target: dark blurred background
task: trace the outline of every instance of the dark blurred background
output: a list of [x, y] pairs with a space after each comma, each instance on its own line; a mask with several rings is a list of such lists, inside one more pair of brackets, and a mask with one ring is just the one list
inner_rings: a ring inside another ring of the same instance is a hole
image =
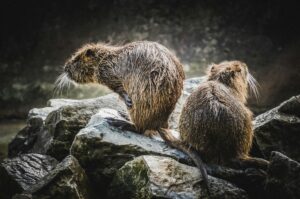
[[85, 98], [98, 96], [110, 91], [97, 85], [74, 88], [59, 95], [53, 93], [54, 83], [62, 68], [63, 63], [75, 49], [88, 42], [108, 42], [112, 44], [120, 44], [137, 40], [150, 40], [160, 42], [175, 52], [184, 65], [187, 77], [202, 76], [208, 64], [225, 60], [237, 59], [247, 63], [251, 71], [261, 85], [261, 96], [259, 100], [250, 99], [249, 105], [256, 114], [275, 106], [283, 100], [300, 93], [300, 31], [299, 10], [296, 4], [291, 1], [273, 0], [262, 1], [230, 0], [202, 0], [197, 1], [189, 0], [146, 0], [142, 1], [126, 0], [106, 0], [102, 1], [90, 0], [80, 1], [68, 0], [34, 1], [30, 0], [24, 1], [9, 0], [1, 2], [0, 61], [0, 143], [6, 143], [19, 128], [23, 126], [29, 108], [46, 106], [47, 100], [53, 97]]

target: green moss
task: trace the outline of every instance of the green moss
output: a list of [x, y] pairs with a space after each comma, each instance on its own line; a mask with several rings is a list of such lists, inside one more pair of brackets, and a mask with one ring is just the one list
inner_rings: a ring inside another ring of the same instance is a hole
[[149, 181], [147, 173], [147, 169], [144, 163], [142, 158], [139, 158], [135, 160], [124, 165], [116, 174], [114, 179], [112, 183], [112, 187], [113, 187], [112, 191], [116, 188], [122, 188], [122, 194], [124, 194], [125, 198], [142, 199], [148, 199], [152, 198], [148, 185]]

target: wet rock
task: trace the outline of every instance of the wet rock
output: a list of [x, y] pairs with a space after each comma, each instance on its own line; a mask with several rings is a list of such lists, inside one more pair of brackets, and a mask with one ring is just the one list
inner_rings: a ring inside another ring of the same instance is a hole
[[300, 198], [300, 163], [291, 159], [288, 157], [278, 152], [271, 152], [270, 165], [266, 182], [266, 189], [270, 198], [279, 199], [296, 199]]
[[[119, 100], [117, 94], [110, 94], [105, 96], [97, 98], [84, 100], [78, 100], [56, 99], [50, 100], [48, 104], [50, 107], [39, 109], [34, 109], [30, 112], [28, 125], [23, 130], [19, 132], [15, 139], [9, 144], [9, 154], [11, 158], [17, 154], [30, 152], [44, 154], [48, 154], [59, 160], [61, 160], [69, 154], [69, 149], [74, 138], [81, 128], [85, 127], [91, 116], [96, 113], [99, 108], [106, 107], [113, 108], [122, 112], [126, 111], [122, 101]], [[31, 126], [31, 122], [37, 120], [39, 121], [38, 125]]]
[[266, 197], [266, 193], [264, 188], [265, 186], [265, 182], [267, 175], [266, 171], [265, 171], [258, 169], [253, 168], [237, 169], [230, 168], [218, 165], [207, 165], [206, 168], [208, 174], [217, 178], [219, 178], [225, 180], [246, 191], [250, 198], [264, 198]]
[[6, 159], [1, 163], [0, 168], [0, 198], [10, 198], [15, 193], [19, 193], [25, 190], [27, 190], [38, 182], [52, 170], [56, 166], [58, 162], [52, 157], [38, 154], [25, 154], [12, 159]]
[[279, 106], [267, 112], [260, 115], [255, 118], [255, 136], [257, 143], [262, 151], [267, 157], [270, 156], [271, 151], [279, 151], [300, 162], [300, 133], [300, 95], [293, 97], [279, 105]]
[[[45, 122], [45, 128], [32, 150], [37, 152], [44, 153], [48, 154], [60, 160], [61, 160], [69, 154], [69, 150], [75, 136], [80, 130], [86, 126], [92, 115], [94, 115], [100, 108], [104, 107], [113, 108], [119, 111], [125, 112], [125, 107], [116, 94], [111, 94], [100, 98], [85, 100], [50, 100], [49, 104], [56, 105], [61, 105], [59, 109], [50, 113], [47, 118]], [[62, 105], [65, 103], [69, 105]]]
[[21, 130], [20, 130], [13, 140], [9, 143], [8, 148], [8, 157], [13, 158], [11, 157], [16, 157], [17, 155], [27, 153], [34, 145], [37, 139], [39, 132], [41, 132], [43, 128], [44, 122], [42, 118], [37, 116], [38, 117], [32, 117], [28, 119], [26, 127], [25, 127]]
[[[125, 105], [119, 98], [117, 94], [109, 94], [102, 97], [82, 100], [64, 99], [51, 99], [48, 103], [48, 107], [36, 109], [36, 108], [32, 109], [29, 113], [27, 126], [19, 132], [9, 145], [9, 157], [14, 157], [19, 154], [28, 153], [34, 153], [47, 154], [52, 156], [59, 160], [61, 160], [69, 154], [69, 149], [75, 136], [81, 129], [85, 127], [92, 115], [96, 113], [99, 108], [111, 108], [120, 112], [124, 117], [128, 117]], [[204, 76], [199, 78], [192, 78], [185, 81], [183, 94], [169, 120], [170, 128], [177, 129], [179, 117], [181, 110], [181, 108], [188, 95], [204, 80]]]
[[124, 120], [124, 118], [116, 111], [112, 109], [101, 109], [97, 114], [93, 115], [87, 126], [78, 133], [75, 138], [71, 148], [71, 154], [77, 158], [80, 164], [85, 170], [89, 177], [98, 188], [103, 192], [105, 192], [108, 185], [116, 171], [126, 163], [138, 156], [150, 154], [166, 156], [172, 157], [181, 161], [191, 163], [190, 159], [183, 153], [169, 147], [163, 142], [157, 139], [153, 139], [139, 134], [128, 131], [124, 131], [109, 125], [106, 120], [107, 117], [111, 117]]
[[149, 155], [139, 157], [127, 163], [121, 168], [118, 170], [110, 188], [109, 195], [112, 198], [116, 198], [122, 194], [122, 198], [191, 198], [240, 198], [238, 199], [248, 198], [246, 192], [243, 190], [238, 188], [232, 184], [223, 180], [209, 176], [209, 187], [211, 195], [209, 197], [203, 185], [202, 177], [197, 168], [196, 168], [182, 164], [170, 158], [157, 156], [147, 156]]
[[14, 198], [46, 199], [51, 198], [59, 198], [86, 199], [91, 198], [91, 192], [90, 192], [88, 180], [84, 171], [80, 166], [78, 162], [73, 156], [68, 156], [60, 163], [47, 175], [36, 184], [32, 186], [21, 194], [14, 196]]

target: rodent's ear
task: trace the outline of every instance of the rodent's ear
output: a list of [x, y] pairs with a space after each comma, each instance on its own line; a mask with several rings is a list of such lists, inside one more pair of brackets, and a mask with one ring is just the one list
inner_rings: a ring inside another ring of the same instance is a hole
[[214, 63], [210, 65], [209, 70], [211, 72], [215, 72], [216, 71], [216, 67]]
[[87, 49], [85, 54], [87, 57], [91, 57], [95, 55], [95, 54], [94, 50], [90, 49]]

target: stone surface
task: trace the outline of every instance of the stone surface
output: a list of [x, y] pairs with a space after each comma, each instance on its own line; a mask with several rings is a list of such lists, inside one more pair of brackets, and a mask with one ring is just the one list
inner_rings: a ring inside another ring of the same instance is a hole
[[265, 171], [258, 169], [251, 168], [241, 169], [235, 169], [222, 166], [218, 165], [207, 165], [206, 168], [208, 174], [217, 178], [225, 180], [246, 191], [250, 198], [265, 198], [266, 196], [265, 189], [264, 189], [266, 177], [267, 177], [267, 173]]
[[[54, 99], [49, 101], [49, 107], [31, 110], [29, 116], [28, 125], [18, 133], [14, 140], [9, 144], [9, 156], [13, 157], [18, 154], [23, 153], [31, 152], [35, 153], [48, 154], [59, 160], [61, 160], [69, 154], [69, 149], [74, 138], [81, 128], [84, 128], [92, 115], [96, 113], [99, 108], [108, 107], [124, 112], [126, 111], [122, 101], [118, 99], [117, 94], [110, 94], [105, 96], [98, 98], [83, 100]], [[39, 121], [37, 126], [35, 121]], [[32, 125], [33, 122], [36, 125]]]
[[101, 109], [97, 114], [93, 115], [86, 128], [82, 129], [76, 136], [71, 148], [71, 154], [77, 158], [83, 168], [85, 169], [88, 176], [97, 186], [102, 187], [103, 191], [105, 191], [108, 184], [117, 170], [127, 162], [140, 155], [152, 154], [156, 155], [169, 156], [184, 162], [188, 162], [191, 163], [190, 159], [183, 153], [168, 146], [160, 140], [151, 138], [135, 133], [128, 131], [124, 131], [109, 125], [105, 118], [110, 117], [125, 120], [118, 112], [112, 109]]
[[[92, 115], [94, 115], [101, 108], [111, 108], [118, 111], [125, 116], [127, 115], [126, 107], [116, 94], [109, 94], [102, 97], [82, 100], [64, 99], [52, 99], [48, 101], [48, 107], [42, 108], [35, 108], [30, 111], [28, 117], [28, 123], [26, 127], [19, 132], [9, 145], [9, 157], [14, 157], [19, 154], [31, 152], [32, 153], [48, 154], [59, 160], [61, 160], [69, 154], [69, 149], [75, 136], [88, 122]], [[179, 117], [182, 105], [187, 97], [204, 79], [204, 77], [192, 78], [185, 81], [183, 94], [169, 120], [170, 128], [177, 129]]]
[[293, 97], [279, 105], [279, 106], [267, 112], [260, 115], [255, 118], [255, 136], [257, 143], [262, 151], [267, 157], [270, 156], [271, 151], [279, 151], [298, 161], [300, 161], [300, 123], [300, 95]]
[[139, 157], [127, 163], [117, 171], [117, 173], [110, 188], [109, 195], [112, 198], [118, 198], [121, 194], [123, 198], [138, 198], [142, 199], [149, 198], [186, 198], [190, 199], [195, 198], [195, 199], [202, 198], [236, 198], [240, 199], [244, 198], [248, 198], [245, 191], [236, 187], [232, 184], [220, 179], [209, 176], [209, 187], [211, 195], [209, 197], [204, 188], [202, 178], [197, 168], [191, 167], [180, 163], [170, 158], [158, 156], [147, 156], [149, 155]]
[[12, 159], [6, 159], [1, 163], [0, 168], [0, 198], [11, 198], [12, 194], [24, 191], [29, 189], [29, 188], [37, 183], [52, 170], [56, 166], [58, 162], [52, 157], [38, 154], [25, 154]]
[[89, 186], [88, 180], [84, 171], [80, 166], [78, 162], [73, 156], [68, 156], [60, 163], [47, 175], [36, 184], [32, 186], [21, 194], [14, 196], [14, 198], [22, 198], [45, 199], [52, 198], [79, 199], [88, 199], [92, 197]]
[[[193, 164], [184, 153], [169, 147], [158, 137], [151, 138], [110, 126], [107, 121], [108, 117], [124, 120], [128, 119], [125, 106], [115, 93], [98, 98], [83, 100], [55, 99], [49, 101], [48, 107], [39, 109], [32, 109], [28, 117], [28, 125], [16, 137], [10, 144], [10, 158], [19, 154], [33, 152], [50, 155], [63, 161], [57, 169], [50, 172], [40, 183], [25, 190], [14, 178], [7, 180], [7, 185], [12, 184], [16, 189], [10, 193], [18, 193], [13, 198], [49, 198], [58, 197], [85, 198], [92, 192], [83, 188], [89, 187], [104, 199], [107, 195], [107, 191], [113, 179], [112, 191], [121, 185], [120, 190], [134, 198], [193, 198], [197, 197], [206, 198], [207, 196], [201, 185], [199, 174], [194, 174], [195, 168], [188, 166]], [[297, 133], [299, 129], [299, 97], [294, 97], [266, 113], [259, 116], [255, 119], [255, 143], [253, 152], [256, 156], [262, 151], [261, 157], [268, 157], [271, 151], [275, 149], [283, 152], [297, 160], [299, 139]], [[240, 170], [213, 165], [206, 165], [215, 196], [212, 198], [221, 198], [221, 195], [231, 198], [245, 197], [254, 198], [267, 198], [265, 186], [266, 172], [251, 168]], [[279, 196], [292, 194], [293, 198], [297, 193], [296, 186], [298, 182], [296, 178], [298, 170], [294, 169], [289, 170], [288, 179], [276, 176], [272, 171], [272, 167], [276, 168], [277, 162], [273, 162], [268, 174], [268, 183], [266, 187], [269, 195], [281, 183], [286, 183], [284, 192], [274, 195]], [[178, 121], [183, 103], [189, 95], [205, 79], [202, 77], [189, 79], [185, 81], [183, 94], [170, 118], [169, 123], [173, 133], [177, 135]], [[179, 178], [174, 172], [165, 174], [166, 165], [170, 165], [168, 169], [183, 168], [189, 173], [181, 173]], [[154, 179], [150, 174], [163, 172]], [[131, 163], [139, 160], [134, 167]], [[136, 169], [141, 169], [140, 173], [135, 173]], [[156, 157], [150, 160], [144, 157]], [[75, 184], [66, 185], [67, 181]], [[144, 165], [142, 169], [135, 166]], [[132, 183], [124, 184], [125, 180]], [[173, 181], [180, 184], [172, 185]], [[199, 177], [199, 179], [194, 181], [194, 177]], [[60, 192], [66, 190], [65, 195]], [[237, 191], [243, 195], [236, 195]], [[109, 192], [110, 196], [113, 197], [113, 193]], [[83, 176], [80, 180], [77, 176]], [[81, 187], [78, 191], [75, 187]], [[293, 182], [288, 184], [289, 179]], [[293, 164], [286, 167], [291, 168]], [[0, 169], [2, 173], [6, 170]], [[90, 186], [87, 177], [91, 183]]]
[[37, 139], [39, 133], [43, 130], [44, 124], [43, 118], [38, 116], [33, 116], [35, 117], [30, 117], [27, 122], [27, 125], [21, 130], [18, 133], [13, 140], [9, 143], [8, 148], [8, 157], [13, 158], [11, 157], [15, 157], [20, 154], [26, 153], [30, 151], [34, 145]]
[[291, 159], [288, 157], [278, 152], [272, 152], [271, 154], [269, 171], [268, 172], [268, 177], [266, 183], [266, 189], [269, 195], [269, 198], [275, 199], [279, 198], [290, 199], [296, 199], [300, 198], [300, 163]]

